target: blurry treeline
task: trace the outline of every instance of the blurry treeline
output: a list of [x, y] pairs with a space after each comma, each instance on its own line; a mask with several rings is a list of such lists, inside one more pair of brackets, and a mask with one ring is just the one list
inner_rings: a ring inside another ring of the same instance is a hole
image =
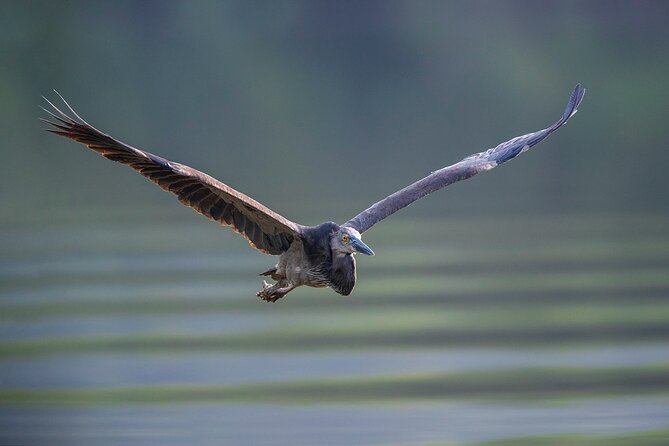
[[415, 204], [412, 216], [503, 213], [667, 211], [666, 186], [669, 53], [668, 3], [660, 1], [460, 2], [430, 1], [304, 2], [18, 1], [0, 3], [0, 109], [3, 171], [0, 177], [1, 216], [7, 223], [67, 214], [67, 209], [136, 205], [160, 210], [170, 216], [188, 215], [173, 204], [173, 199], [131, 173], [39, 130], [41, 94], [53, 99], [52, 87], [61, 92], [88, 122], [126, 142], [201, 169], [297, 220], [312, 224], [328, 219], [343, 221], [377, 199], [442, 166], [521, 134], [547, 126], [559, 117], [573, 85], [581, 81], [589, 90], [577, 118], [539, 148], [511, 166], [456, 186], [441, 196]]

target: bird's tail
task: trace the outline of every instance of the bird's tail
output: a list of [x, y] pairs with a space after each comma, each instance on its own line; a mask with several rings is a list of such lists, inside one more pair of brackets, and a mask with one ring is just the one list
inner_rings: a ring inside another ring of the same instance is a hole
[[277, 271], [277, 267], [273, 267], [259, 274], [259, 276], [273, 276]]

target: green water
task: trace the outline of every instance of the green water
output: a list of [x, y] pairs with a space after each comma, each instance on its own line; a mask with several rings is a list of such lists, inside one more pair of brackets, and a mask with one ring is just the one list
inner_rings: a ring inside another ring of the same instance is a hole
[[[266, 432], [293, 444], [313, 444], [319, 431], [333, 444], [388, 444], [402, 432], [407, 444], [455, 442], [462, 443], [537, 435], [535, 444], [600, 444], [603, 440], [633, 435], [655, 445], [667, 432], [633, 433], [669, 427], [669, 254], [668, 218], [658, 215], [587, 215], [484, 219], [478, 218], [417, 222], [399, 219], [380, 226], [365, 237], [380, 255], [359, 259], [359, 285], [351, 297], [341, 297], [328, 290], [300, 289], [274, 305], [262, 302], [254, 294], [260, 283], [255, 274], [273, 261], [224, 236], [212, 223], [193, 234], [188, 219], [154, 226], [137, 220], [124, 227], [87, 224], [31, 228], [9, 225], [4, 229], [1, 259], [0, 422], [3, 440], [19, 442], [56, 438], [77, 442], [86, 436], [103, 445], [119, 440], [110, 424], [124, 430], [142, 429], [157, 438], [167, 431], [175, 445], [191, 431], [175, 421], [187, 419], [204, 432], [221, 428], [220, 437], [236, 443], [261, 444], [268, 438], [251, 433], [253, 413], [283, 413]], [[328, 423], [333, 418], [347, 427], [343, 432]], [[437, 228], [443, 237], [432, 240]], [[209, 418], [196, 415], [209, 409]], [[526, 421], [538, 417], [531, 429]], [[505, 237], [489, 237], [500, 230]]]

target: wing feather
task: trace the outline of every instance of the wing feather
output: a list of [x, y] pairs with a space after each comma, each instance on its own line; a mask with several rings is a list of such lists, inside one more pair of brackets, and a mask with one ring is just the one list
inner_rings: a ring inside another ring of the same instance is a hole
[[188, 166], [173, 162], [148, 152], [130, 146], [96, 129], [85, 121], [62, 99], [74, 117], [70, 116], [56, 107], [49, 99], [44, 98], [54, 111], [42, 107], [50, 116], [51, 120], [41, 119], [52, 126], [49, 132], [80, 142], [108, 159], [127, 165], [141, 174], [165, 190], [176, 194], [179, 201], [205, 216], [223, 225], [228, 226], [248, 240], [250, 245], [263, 253], [277, 255], [286, 251], [294, 239], [300, 237], [303, 226], [288, 220], [251, 198], [206, 174]]
[[543, 130], [517, 137], [486, 151], [472, 155], [453, 165], [443, 168], [387, 197], [368, 208], [344, 224], [362, 233], [370, 228], [375, 224], [426, 195], [436, 191], [456, 182], [470, 178], [480, 172], [487, 171], [517, 156], [543, 140], [552, 133], [563, 125], [576, 113], [585, 93], [585, 89], [578, 84], [573, 90], [563, 116], [553, 125]]

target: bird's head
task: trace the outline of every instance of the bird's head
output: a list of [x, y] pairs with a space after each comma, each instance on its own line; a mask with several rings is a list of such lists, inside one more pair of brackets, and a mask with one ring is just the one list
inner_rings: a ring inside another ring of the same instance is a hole
[[344, 226], [334, 233], [331, 239], [331, 245], [334, 252], [345, 253], [352, 254], [356, 252], [372, 256], [374, 255], [374, 251], [361, 240], [361, 235], [358, 231], [350, 227]]

